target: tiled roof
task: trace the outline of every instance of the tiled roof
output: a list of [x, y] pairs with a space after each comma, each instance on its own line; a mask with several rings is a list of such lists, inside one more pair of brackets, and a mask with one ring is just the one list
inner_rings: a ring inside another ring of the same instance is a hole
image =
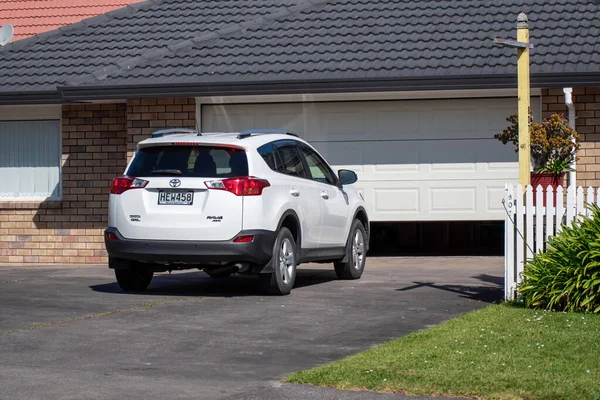
[[124, 7], [130, 4], [142, 1], [141, 0], [29, 0], [0, 0], [0, 25], [11, 24], [15, 27], [14, 40], [26, 38], [42, 32], [53, 30], [66, 25], [78, 22], [84, 19], [99, 15], [118, 8]]
[[[126, 86], [153, 87], [163, 85], [163, 95], [176, 86], [213, 88], [223, 85], [235, 86], [241, 92], [252, 84], [260, 86], [312, 82], [396, 81], [409, 80], [435, 83], [459, 77], [469, 80], [479, 79], [473, 86], [516, 85], [516, 51], [493, 44], [493, 37], [515, 38], [516, 16], [522, 11], [528, 14], [531, 30], [531, 41], [536, 45], [531, 55], [532, 83], [558, 77], [566, 84], [591, 76], [600, 86], [600, 6], [588, 0], [420, 1], [386, 0], [203, 0], [150, 0], [43, 36], [18, 42], [0, 51], [0, 92], [49, 91], [64, 85], [79, 88], [83, 86], [105, 87]], [[495, 77], [509, 77], [510, 81], [494, 83]]]

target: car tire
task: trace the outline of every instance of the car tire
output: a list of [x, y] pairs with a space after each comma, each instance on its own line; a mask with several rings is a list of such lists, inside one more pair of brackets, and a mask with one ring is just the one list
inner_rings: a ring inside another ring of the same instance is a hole
[[282, 227], [277, 236], [273, 249], [273, 255], [270, 261], [274, 272], [260, 274], [259, 278], [262, 288], [268, 293], [274, 295], [286, 295], [290, 293], [295, 283], [298, 255], [297, 257], [297, 247], [293, 236], [287, 227]]
[[150, 283], [153, 277], [153, 271], [144, 270], [138, 267], [134, 267], [127, 269], [114, 269], [117, 282], [123, 291], [128, 292], [141, 292], [146, 290]]
[[339, 279], [349, 280], [358, 279], [362, 276], [366, 261], [366, 243], [367, 237], [365, 229], [360, 220], [356, 219], [352, 224], [346, 246], [346, 254], [345, 261], [339, 261], [334, 263], [335, 271]]

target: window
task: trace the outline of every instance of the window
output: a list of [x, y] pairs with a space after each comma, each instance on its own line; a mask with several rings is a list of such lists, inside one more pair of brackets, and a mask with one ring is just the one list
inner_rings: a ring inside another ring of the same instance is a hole
[[39, 120], [37, 121], [0, 121], [0, 198], [11, 199], [11, 198], [60, 199], [61, 194], [60, 175], [61, 151], [60, 122], [56, 120]]
[[211, 146], [154, 146], [143, 148], [137, 151], [131, 164], [126, 174], [135, 177], [148, 177], [156, 174], [189, 177], [218, 178], [225, 177], [248, 176], [248, 165], [245, 151], [235, 148]]
[[335, 176], [331, 170], [327, 165], [323, 159], [315, 152], [311, 149], [303, 145], [301, 148], [304, 155], [313, 180], [323, 183], [330, 184], [335, 184], [337, 180], [336, 180]]
[[259, 147], [257, 150], [258, 152], [272, 170], [277, 171], [276, 165], [275, 154], [273, 150], [273, 147], [271, 143], [269, 143]]
[[277, 160], [276, 164], [277, 166], [277, 172], [285, 174], [304, 178], [307, 177], [302, 160], [293, 142], [286, 143], [276, 148]]

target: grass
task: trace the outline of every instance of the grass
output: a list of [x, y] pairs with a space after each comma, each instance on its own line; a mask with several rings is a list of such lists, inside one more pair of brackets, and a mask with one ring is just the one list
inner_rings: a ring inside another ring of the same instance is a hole
[[460, 396], [482, 399], [582, 399], [600, 400], [600, 315], [537, 311], [503, 305], [494, 305], [447, 322], [433, 328], [414, 333], [345, 359], [307, 371], [298, 372], [286, 378], [287, 382], [310, 384], [348, 390], [370, 390], [388, 392], [401, 392], [414, 395], [433, 395]]

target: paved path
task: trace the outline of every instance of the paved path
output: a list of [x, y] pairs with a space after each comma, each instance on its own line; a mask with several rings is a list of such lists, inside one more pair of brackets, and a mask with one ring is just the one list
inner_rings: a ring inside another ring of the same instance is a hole
[[148, 292], [142, 295], [121, 293], [110, 270], [104, 268], [0, 268], [0, 397], [8, 399], [290, 399], [400, 399], [404, 396], [357, 392], [341, 392], [301, 385], [283, 385], [277, 382], [293, 371], [309, 368], [359, 352], [396, 337], [437, 324], [466, 312], [480, 308], [501, 296], [502, 258], [409, 258], [405, 259], [369, 259], [362, 279], [358, 281], [338, 281], [329, 265], [306, 265], [300, 270], [296, 287], [290, 296], [274, 297], [262, 295], [253, 276], [213, 281], [200, 271], [155, 276]]

